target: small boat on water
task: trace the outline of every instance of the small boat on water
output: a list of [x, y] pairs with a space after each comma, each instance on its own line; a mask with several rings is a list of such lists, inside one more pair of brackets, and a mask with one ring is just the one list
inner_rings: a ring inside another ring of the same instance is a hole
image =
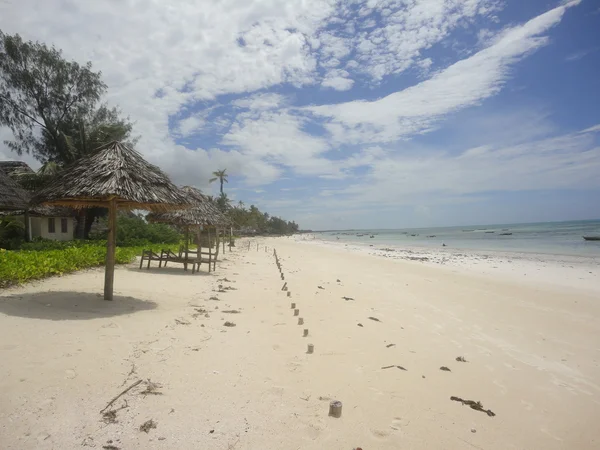
[[514, 233], [508, 232], [506, 233], [501, 233], [498, 235], [503, 236], [509, 236], [513, 234]]
[[370, 235], [370, 238], [374, 238], [375, 236], [374, 235]]
[[596, 235], [598, 236], [583, 236], [583, 239], [587, 241], [600, 241], [600, 235]]
[[486, 234], [493, 233], [495, 233], [495, 231], [485, 231]]
[[430, 235], [426, 237], [430, 238], [434, 238], [437, 236], [435, 235]]

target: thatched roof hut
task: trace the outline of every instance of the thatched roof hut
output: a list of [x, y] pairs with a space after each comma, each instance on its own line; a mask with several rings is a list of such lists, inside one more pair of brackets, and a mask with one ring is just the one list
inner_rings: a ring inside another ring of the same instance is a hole
[[22, 161], [7, 160], [9, 161], [0, 161], [0, 170], [5, 172], [7, 175], [11, 176], [15, 173], [34, 173], [34, 171], [30, 168], [28, 164]]
[[169, 179], [159, 168], [145, 161], [139, 153], [124, 144], [115, 141], [101, 147], [72, 164], [59, 173], [48, 186], [37, 192], [31, 202], [77, 208], [88, 207], [103, 207], [109, 209], [109, 230], [107, 249], [104, 295], [105, 300], [112, 300], [113, 292], [116, 228], [116, 213], [118, 208], [131, 209], [141, 209], [155, 211], [164, 211], [189, 207], [189, 200]]
[[159, 213], [152, 213], [147, 216], [147, 219], [152, 222], [166, 223], [184, 227], [187, 226], [194, 226], [198, 225], [218, 228], [231, 226], [231, 220], [223, 214], [208, 196], [204, 195], [199, 189], [188, 186], [179, 189], [188, 199], [192, 206], [187, 209], [182, 209]]
[[97, 149], [64, 169], [48, 186], [37, 192], [32, 201], [36, 203], [41, 203], [79, 208], [84, 207], [108, 207], [108, 203], [112, 198], [120, 209], [140, 209], [156, 211], [164, 211], [188, 206], [188, 200], [160, 169], [144, 160], [138, 152], [119, 142], [114, 141]]
[[0, 171], [0, 211], [15, 211], [28, 209], [27, 208], [29, 196], [27, 192], [20, 187], [17, 183], [1, 170]]

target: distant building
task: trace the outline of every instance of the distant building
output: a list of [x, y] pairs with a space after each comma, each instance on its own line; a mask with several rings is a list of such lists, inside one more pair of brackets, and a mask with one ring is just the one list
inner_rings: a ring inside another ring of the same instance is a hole
[[[42, 206], [35, 206], [28, 209], [29, 234], [29, 238], [32, 239], [40, 237], [46, 239], [58, 240], [65, 241], [74, 239], [75, 223], [75, 211], [69, 208]], [[25, 163], [20, 161], [0, 161], [0, 169], [3, 173], [14, 177], [16, 172], [22, 171], [33, 172], [29, 166]], [[25, 222], [25, 209], [7, 208], [3, 208], [0, 202], [0, 216], [13, 216]], [[20, 195], [28, 201], [31, 196], [30, 192], [20, 189]]]

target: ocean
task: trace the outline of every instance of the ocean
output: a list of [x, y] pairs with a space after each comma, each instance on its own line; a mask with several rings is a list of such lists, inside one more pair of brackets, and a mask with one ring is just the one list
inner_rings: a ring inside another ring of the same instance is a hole
[[324, 240], [370, 245], [376, 247], [389, 246], [407, 248], [439, 248], [446, 244], [446, 249], [516, 252], [595, 257], [600, 257], [600, 241], [585, 241], [582, 236], [600, 236], [600, 220], [518, 224], [506, 224], [479, 226], [471, 226], [386, 230], [382, 229], [325, 231], [314, 233]]

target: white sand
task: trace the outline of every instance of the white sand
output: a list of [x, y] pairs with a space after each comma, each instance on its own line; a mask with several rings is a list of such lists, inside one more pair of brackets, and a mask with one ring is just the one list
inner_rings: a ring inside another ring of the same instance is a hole
[[[52, 279], [0, 292], [0, 449], [65, 449], [113, 445], [123, 449], [391, 449], [533, 449], [598, 448], [600, 407], [600, 302], [594, 273], [579, 285], [572, 272], [535, 266], [535, 281], [442, 265], [384, 258], [329, 245], [315, 245], [282, 238], [259, 240], [264, 245], [277, 248], [292, 297], [288, 299], [271, 253], [243, 250], [243, 243], [221, 263], [215, 275], [185, 273], [178, 267], [138, 271], [134, 266], [117, 269], [115, 302], [104, 302], [100, 296], [104, 272], [97, 270]], [[145, 382], [117, 400], [116, 423], [104, 424], [100, 412], [108, 401], [139, 378], [161, 384], [160, 395], [141, 395]], [[496, 414], [495, 418], [450, 400], [451, 395], [479, 401]], [[342, 419], [327, 417], [329, 398], [343, 401]], [[289, 306], [296, 301], [306, 325], [300, 327]], [[139, 426], [151, 418], [158, 424], [147, 434], [139, 431]], [[224, 293], [214, 292], [219, 284], [236, 288]], [[315, 344], [315, 354], [305, 354], [308, 342]], [[389, 365], [402, 365], [406, 370], [381, 368]], [[571, 279], [569, 284], [555, 282], [561, 276]], [[236, 327], [223, 327], [224, 320], [235, 322]], [[241, 310], [240, 314], [223, 314], [223, 310]], [[310, 329], [310, 337], [302, 337], [303, 328]], [[456, 362], [456, 356], [464, 356], [469, 362]], [[448, 366], [452, 372], [439, 371], [440, 366]], [[195, 309], [207, 309], [209, 318]], [[235, 282], [217, 282], [224, 277]]]

